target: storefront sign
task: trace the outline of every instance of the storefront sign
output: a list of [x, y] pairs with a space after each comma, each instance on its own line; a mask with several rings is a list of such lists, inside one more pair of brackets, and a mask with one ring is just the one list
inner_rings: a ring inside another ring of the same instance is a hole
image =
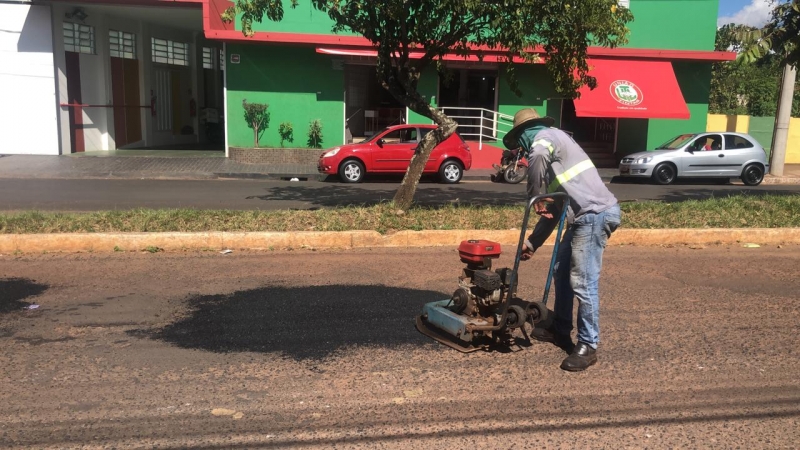
[[238, 54], [231, 54], [230, 62], [233, 64], [239, 64], [240, 62], [240, 55]]

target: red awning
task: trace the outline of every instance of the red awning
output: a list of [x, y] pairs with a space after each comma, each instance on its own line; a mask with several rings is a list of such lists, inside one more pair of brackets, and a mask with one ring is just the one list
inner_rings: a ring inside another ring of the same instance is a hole
[[575, 100], [576, 116], [581, 117], [648, 118], [689, 119], [690, 114], [675, 76], [671, 63], [667, 61], [647, 61], [592, 59], [588, 61], [590, 69], [589, 74], [597, 79], [597, 87], [591, 91], [586, 85], [580, 89], [581, 97]]

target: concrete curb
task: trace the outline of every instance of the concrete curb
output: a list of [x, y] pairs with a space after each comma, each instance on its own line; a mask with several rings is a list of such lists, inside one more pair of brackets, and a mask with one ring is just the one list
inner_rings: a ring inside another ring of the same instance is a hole
[[[486, 239], [499, 242], [504, 245], [517, 245], [520, 230], [429, 230], [425, 231], [403, 231], [384, 236], [375, 231], [320, 232], [209, 232], [187, 233], [172, 232], [164, 233], [78, 233], [56, 234], [10, 234], [0, 235], [0, 253], [86, 252], [139, 251], [154, 247], [167, 251], [186, 250], [210, 250], [233, 249], [264, 250], [292, 248], [348, 249], [361, 248], [412, 248], [446, 246], [456, 247], [463, 239]], [[789, 244], [800, 244], [800, 228], [782, 228], [778, 229], [677, 229], [661, 230], [639, 229], [619, 229], [611, 238], [609, 245], [659, 246], [668, 244], [689, 245], [752, 243], [766, 245]], [[546, 244], [552, 244], [554, 240], [552, 236]]]

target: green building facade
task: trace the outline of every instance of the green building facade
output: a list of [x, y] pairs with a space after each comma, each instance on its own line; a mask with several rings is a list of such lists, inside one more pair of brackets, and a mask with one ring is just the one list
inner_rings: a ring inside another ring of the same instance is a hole
[[[524, 107], [533, 107], [540, 113], [555, 117], [558, 125], [574, 133], [576, 140], [597, 150], [597, 158], [616, 159], [631, 152], [651, 149], [677, 134], [704, 131], [706, 126], [712, 62], [732, 59], [731, 53], [713, 52], [719, 0], [630, 0], [629, 6], [634, 16], [628, 43], [623, 49], [592, 48], [590, 58], [620, 61], [669, 61], [688, 112], [688, 118], [674, 119], [651, 117], [577, 117], [583, 99], [573, 101], [561, 98], [554, 90], [546, 68], [540, 64], [521, 65], [516, 69], [522, 96], [518, 97], [508, 86], [503, 65], [473, 61], [448, 61], [449, 79], [442, 78], [434, 69], [424, 73], [418, 89], [431, 103], [444, 108], [447, 114], [494, 119], [493, 112], [509, 115]], [[334, 35], [330, 32], [332, 24], [326, 14], [313, 9], [309, 2], [301, 2], [296, 9], [287, 9], [281, 22], [254, 23], [254, 38], [243, 38], [237, 21], [219, 35], [226, 38], [226, 114], [228, 147], [252, 147], [253, 135], [243, 117], [242, 101], [269, 104], [270, 122], [260, 141], [261, 146], [280, 146], [279, 124], [290, 121], [294, 128], [294, 142], [285, 146], [301, 147], [306, 145], [308, 123], [318, 118], [323, 126], [323, 147], [342, 145], [350, 135], [355, 139], [368, 136], [384, 126], [399, 123], [430, 123], [425, 118], [408, 111], [391, 98], [378, 84], [368, 43], [358, 36], [346, 33]], [[459, 129], [468, 135], [479, 127]], [[621, 79], [633, 74], [619, 73]], [[468, 118], [458, 122], [471, 123]], [[478, 140], [475, 135], [466, 140]]]

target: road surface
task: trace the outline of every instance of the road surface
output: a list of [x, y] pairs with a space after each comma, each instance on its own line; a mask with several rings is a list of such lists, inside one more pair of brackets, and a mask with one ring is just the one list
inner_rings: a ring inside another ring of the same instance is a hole
[[[462, 268], [454, 248], [344, 251], [278, 250], [273, 252], [140, 253], [0, 256], [0, 448], [386, 448], [796, 448], [800, 438], [800, 360], [795, 338], [800, 332], [800, 247], [768, 248], [709, 247], [701, 249], [616, 247], [608, 247], [602, 282], [602, 338], [597, 365], [582, 373], [567, 373], [557, 368], [565, 355], [553, 345], [538, 343], [515, 353], [490, 352], [464, 355], [432, 342], [414, 330], [413, 319], [423, 303], [448, 297]], [[539, 255], [522, 268], [520, 294], [533, 297], [540, 294], [548, 257]], [[512, 257], [507, 251], [495, 267], [509, 266]]]
[[[245, 180], [132, 180], [64, 179], [0, 179], [0, 210], [85, 211], [142, 208], [181, 208], [259, 210], [324, 208], [351, 205], [373, 204], [392, 199], [399, 184], [396, 179], [351, 185], [334, 182], [307, 181], [297, 182], [270, 180], [261, 181]], [[620, 201], [653, 200], [676, 201], [714, 197], [742, 193], [761, 195], [767, 193], [800, 194], [800, 186], [761, 186], [749, 189], [742, 185], [682, 184], [668, 186], [634, 183], [610, 183], [610, 187]], [[415, 197], [418, 204], [435, 206], [455, 202], [483, 205], [514, 204], [523, 203], [525, 199], [525, 184], [512, 185], [486, 182], [464, 182], [458, 185], [448, 186], [432, 182], [422, 182]]]

